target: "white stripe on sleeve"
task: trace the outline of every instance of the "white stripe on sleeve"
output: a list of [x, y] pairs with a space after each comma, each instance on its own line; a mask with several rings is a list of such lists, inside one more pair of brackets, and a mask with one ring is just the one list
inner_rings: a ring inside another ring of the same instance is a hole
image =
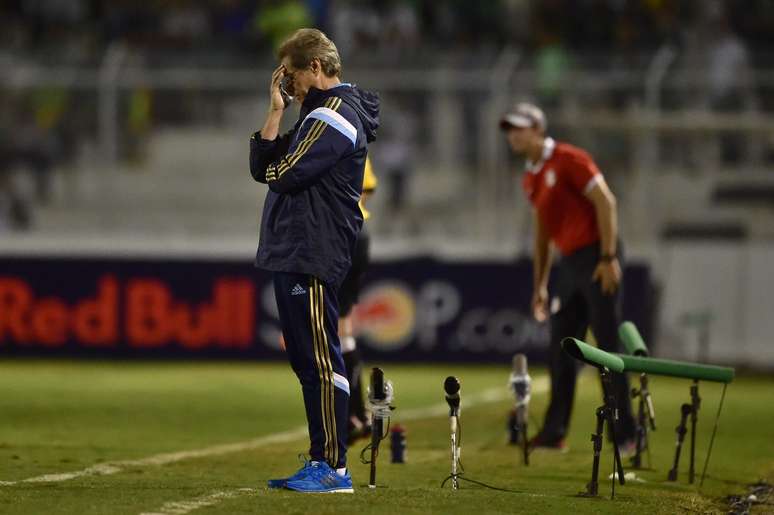
[[315, 118], [321, 120], [337, 130], [351, 141], [354, 147], [356, 145], [357, 135], [357, 129], [339, 113], [327, 107], [320, 107], [315, 109], [307, 115], [307, 118]]

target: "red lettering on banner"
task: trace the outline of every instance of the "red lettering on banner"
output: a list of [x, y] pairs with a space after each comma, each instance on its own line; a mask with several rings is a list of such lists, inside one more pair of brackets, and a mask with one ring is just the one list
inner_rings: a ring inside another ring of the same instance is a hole
[[216, 327], [215, 335], [219, 346], [224, 347], [229, 347], [232, 339], [231, 336], [232, 330], [230, 322], [232, 298], [232, 292], [231, 281], [227, 279], [219, 279], [213, 283], [213, 308], [214, 320]]
[[[114, 347], [123, 339], [135, 348], [156, 348], [176, 343], [187, 350], [196, 351], [210, 346], [228, 349], [247, 349], [252, 345], [255, 332], [255, 289], [251, 279], [218, 278], [212, 283], [211, 300], [194, 304], [175, 298], [166, 281], [154, 278], [136, 278], [128, 280], [125, 287], [123, 313], [120, 312], [121, 286], [116, 276], [106, 275], [98, 279], [95, 295], [68, 305], [65, 300], [55, 296], [36, 299], [33, 290], [25, 280], [11, 277], [0, 277], [0, 342], [9, 341], [19, 345], [61, 346], [72, 340], [89, 347]], [[120, 319], [124, 326], [122, 336]]]
[[255, 330], [255, 297], [254, 284], [248, 280], [239, 280], [234, 282], [236, 293], [234, 297], [235, 308], [233, 312], [235, 316], [233, 333], [234, 337], [233, 342], [235, 347], [242, 348], [249, 348], [254, 338]]
[[168, 342], [170, 335], [171, 309], [171, 295], [168, 289], [161, 281], [152, 279], [133, 279], [128, 282], [126, 290], [126, 315], [125, 320], [127, 337], [131, 346], [148, 348], [162, 346]]
[[32, 312], [31, 320], [31, 324], [34, 334], [35, 340], [45, 346], [50, 347], [57, 347], [66, 343], [68, 336], [68, 319], [69, 315], [67, 306], [61, 300], [54, 298], [44, 298], [37, 304]]
[[7, 334], [10, 339], [20, 343], [30, 343], [32, 335], [29, 325], [29, 312], [33, 299], [32, 289], [22, 280], [13, 278], [0, 278], [0, 341], [4, 341]]
[[197, 350], [206, 346], [211, 341], [214, 314], [213, 309], [204, 303], [196, 308], [188, 307], [184, 303], [176, 307], [174, 319], [175, 327], [178, 339], [181, 345], [186, 348], [192, 350]]
[[0, 342], [7, 338], [19, 344], [38, 344], [48, 347], [57, 347], [65, 344], [72, 334], [76, 339], [87, 345], [116, 345], [118, 336], [118, 325], [117, 321], [118, 283], [113, 276], [104, 276], [99, 281], [96, 298], [81, 301], [71, 308], [62, 299], [55, 297], [47, 297], [37, 301], [30, 286], [23, 280], [15, 278], [0, 278]]
[[118, 333], [118, 282], [113, 276], [107, 276], [100, 279], [97, 290], [96, 298], [79, 302], [75, 305], [73, 315], [73, 329], [76, 337], [86, 345], [103, 347], [108, 346], [113, 346], [117, 343]]
[[204, 347], [208, 344], [213, 344], [223, 348], [249, 348], [253, 340], [254, 326], [254, 287], [250, 280], [219, 279], [214, 282], [212, 303], [203, 303], [193, 308], [181, 303], [176, 306], [173, 321], [173, 331], [182, 346], [191, 350], [196, 350]]

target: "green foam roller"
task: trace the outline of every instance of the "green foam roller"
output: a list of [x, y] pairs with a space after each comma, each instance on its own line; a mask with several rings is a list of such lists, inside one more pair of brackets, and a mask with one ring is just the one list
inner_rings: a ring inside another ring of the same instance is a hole
[[582, 341], [571, 337], [567, 337], [562, 340], [562, 346], [565, 351], [574, 358], [596, 367], [603, 367], [616, 372], [624, 372], [624, 363], [620, 356], [601, 350]]
[[628, 354], [636, 356], [648, 356], [649, 354], [648, 350], [635, 324], [629, 321], [625, 321], [619, 326], [618, 335]]
[[725, 383], [729, 383], [733, 380], [735, 372], [733, 368], [660, 359], [645, 357], [616, 354], [623, 361], [624, 367], [627, 372], [642, 372], [656, 375], [669, 376], [699, 380], [704, 380]]

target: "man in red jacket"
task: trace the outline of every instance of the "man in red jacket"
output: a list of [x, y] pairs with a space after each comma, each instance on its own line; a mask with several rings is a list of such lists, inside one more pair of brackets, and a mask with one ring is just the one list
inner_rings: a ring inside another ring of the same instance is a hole
[[[550, 317], [550, 338], [549, 361], [551, 377], [551, 400], [542, 429], [531, 442], [534, 447], [565, 448], [564, 440], [569, 426], [577, 376], [576, 361], [561, 350], [560, 342], [565, 337], [584, 338], [589, 324], [600, 348], [616, 352], [618, 345], [617, 330], [620, 320], [622, 262], [622, 249], [618, 238], [616, 201], [603, 176], [588, 153], [578, 148], [546, 136], [546, 120], [542, 111], [532, 104], [520, 103], [501, 118], [500, 124], [514, 153], [525, 156], [528, 165], [523, 178], [523, 188], [533, 207], [534, 222], [533, 277], [532, 312], [537, 321], [544, 321]], [[635, 428], [630, 406], [628, 382], [624, 374], [615, 374], [613, 382], [619, 410], [616, 440], [621, 444], [626, 444], [633, 439]], [[549, 305], [548, 282], [551, 267], [551, 243], [560, 255], [555, 291]]]

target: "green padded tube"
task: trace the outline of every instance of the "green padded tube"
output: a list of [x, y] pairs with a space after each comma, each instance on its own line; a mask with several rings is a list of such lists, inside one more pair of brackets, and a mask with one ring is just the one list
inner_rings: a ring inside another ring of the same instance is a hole
[[648, 350], [635, 324], [629, 321], [625, 321], [619, 326], [618, 335], [628, 354], [636, 356], [649, 356]]
[[624, 372], [624, 363], [621, 357], [596, 348], [580, 340], [571, 337], [567, 337], [562, 340], [562, 346], [565, 352], [577, 359], [591, 365], [599, 367], [604, 367], [612, 371], [619, 372]]
[[655, 375], [670, 376], [690, 379], [729, 383], [734, 379], [734, 368], [684, 362], [662, 359], [617, 354], [617, 356], [623, 361], [626, 372], [642, 372]]

